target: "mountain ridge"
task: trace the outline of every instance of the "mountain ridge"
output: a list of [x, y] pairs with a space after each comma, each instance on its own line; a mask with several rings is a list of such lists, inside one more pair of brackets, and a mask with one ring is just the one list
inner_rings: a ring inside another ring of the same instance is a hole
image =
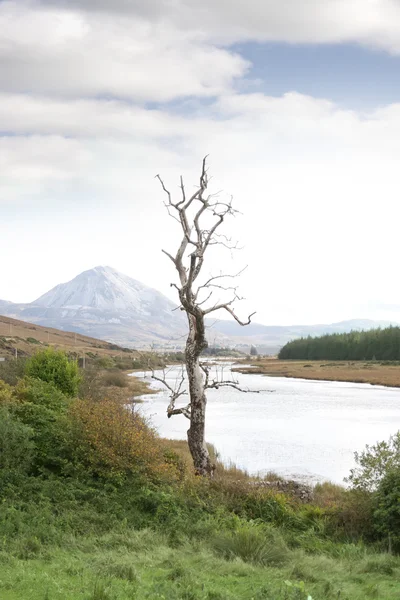
[[[0, 300], [1, 311], [7, 316], [50, 327], [73, 331], [122, 345], [134, 347], [147, 347], [152, 345], [171, 348], [182, 347], [187, 329], [186, 317], [173, 302], [156, 289], [149, 287], [109, 266], [98, 266], [81, 273], [68, 282], [58, 284], [31, 303], [20, 304]], [[375, 321], [368, 319], [355, 319], [328, 324], [282, 326], [253, 323], [246, 327], [242, 327], [232, 320], [207, 321], [209, 344], [248, 347], [252, 345], [258, 346], [263, 352], [274, 353], [289, 340], [306, 335], [321, 335], [325, 333], [344, 332], [354, 329], [369, 329], [379, 326], [390, 326], [390, 321]]]

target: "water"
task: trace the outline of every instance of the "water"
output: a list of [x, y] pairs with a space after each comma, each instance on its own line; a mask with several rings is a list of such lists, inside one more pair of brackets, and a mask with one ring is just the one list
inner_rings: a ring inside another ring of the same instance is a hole
[[[354, 451], [363, 449], [365, 445], [386, 439], [400, 428], [400, 389], [343, 382], [331, 382], [271, 377], [249, 374], [235, 374], [243, 388], [262, 391], [258, 393], [250, 392], [245, 394], [230, 388], [208, 391], [206, 440], [214, 444], [224, 462], [232, 462], [253, 474], [274, 471], [281, 475], [314, 482], [328, 480], [340, 483], [354, 465]], [[144, 397], [143, 412], [149, 417], [161, 436], [173, 439], [185, 439], [189, 422], [182, 414], [167, 419], [168, 393], [163, 389], [160, 393]], [[168, 373], [168, 382], [173, 385], [178, 375], [178, 368], [174, 367]], [[163, 385], [152, 380], [151, 386], [158, 389]], [[186, 404], [184, 397], [179, 399], [177, 406]]]

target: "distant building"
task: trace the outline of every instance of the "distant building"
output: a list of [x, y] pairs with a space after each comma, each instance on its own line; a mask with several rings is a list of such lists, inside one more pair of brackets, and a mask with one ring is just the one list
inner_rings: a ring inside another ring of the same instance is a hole
[[0, 357], [0, 362], [4, 362], [5, 361], [5, 357]]

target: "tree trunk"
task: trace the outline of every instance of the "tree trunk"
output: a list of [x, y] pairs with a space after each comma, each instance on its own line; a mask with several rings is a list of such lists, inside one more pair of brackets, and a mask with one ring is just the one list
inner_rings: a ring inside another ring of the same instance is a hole
[[189, 328], [189, 333], [186, 344], [186, 367], [189, 386], [189, 391], [191, 408], [190, 419], [190, 427], [187, 432], [189, 448], [193, 459], [196, 474], [204, 476], [212, 476], [214, 470], [214, 466], [211, 461], [205, 440], [205, 423], [207, 399], [206, 396], [203, 375], [200, 365], [199, 358], [202, 350], [206, 348], [208, 344], [205, 338], [204, 319], [201, 314], [195, 316], [188, 314]]

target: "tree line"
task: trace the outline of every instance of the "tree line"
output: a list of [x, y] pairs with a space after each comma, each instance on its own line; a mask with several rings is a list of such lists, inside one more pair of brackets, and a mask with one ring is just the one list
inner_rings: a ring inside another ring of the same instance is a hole
[[400, 327], [391, 326], [383, 329], [379, 328], [366, 331], [352, 331], [348, 333], [337, 333], [314, 337], [309, 336], [294, 340], [282, 347], [278, 355], [278, 359], [339, 360], [400, 360]]

